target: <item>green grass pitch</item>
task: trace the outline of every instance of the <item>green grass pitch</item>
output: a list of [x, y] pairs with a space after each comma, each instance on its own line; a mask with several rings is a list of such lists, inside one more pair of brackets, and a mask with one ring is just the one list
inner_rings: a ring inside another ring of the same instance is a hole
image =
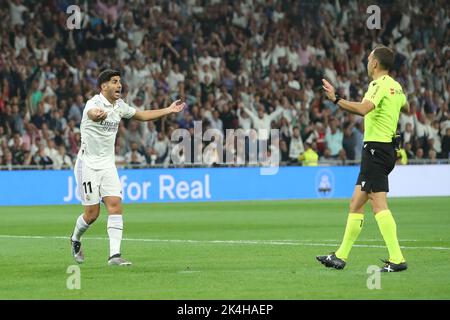
[[85, 235], [83, 242], [86, 260], [80, 267], [81, 290], [67, 290], [68, 267], [75, 264], [71, 256], [68, 238], [82, 206], [0, 207], [0, 299], [450, 299], [450, 198], [427, 198], [390, 199], [390, 207], [397, 221], [399, 237], [410, 268], [406, 272], [381, 275], [381, 289], [368, 290], [369, 265], [381, 265], [379, 259], [389, 257], [374, 218], [367, 206], [365, 226], [345, 270], [326, 269], [315, 260], [315, 255], [327, 253], [336, 249], [343, 233], [347, 215], [348, 200], [275, 201], [247, 202], [140, 204], [124, 205], [125, 228], [122, 249], [123, 255], [135, 264], [131, 267], [107, 267], [108, 246], [105, 211], [103, 207], [100, 218]]

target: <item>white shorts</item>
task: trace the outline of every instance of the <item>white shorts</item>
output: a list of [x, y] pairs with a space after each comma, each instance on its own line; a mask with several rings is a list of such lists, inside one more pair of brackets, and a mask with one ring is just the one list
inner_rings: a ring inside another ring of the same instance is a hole
[[117, 170], [115, 167], [97, 170], [87, 167], [82, 158], [77, 158], [74, 169], [75, 178], [77, 183], [77, 192], [83, 205], [94, 205], [99, 203], [103, 197], [110, 196], [116, 196], [122, 198], [122, 189]]

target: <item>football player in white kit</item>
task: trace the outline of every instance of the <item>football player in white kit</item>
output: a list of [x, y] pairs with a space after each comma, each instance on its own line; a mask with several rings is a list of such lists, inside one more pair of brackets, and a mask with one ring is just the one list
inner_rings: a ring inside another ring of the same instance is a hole
[[139, 111], [131, 107], [121, 99], [121, 92], [122, 88], [120, 72], [113, 70], [105, 70], [98, 76], [98, 82], [101, 92], [88, 100], [84, 109], [81, 124], [81, 146], [77, 158], [74, 170], [77, 185], [77, 189], [85, 212], [78, 217], [71, 239], [72, 255], [77, 263], [84, 263], [84, 256], [81, 247], [81, 236], [98, 217], [100, 212], [100, 201], [103, 201], [108, 212], [107, 232], [109, 236], [110, 248], [108, 265], [131, 265], [131, 263], [122, 257], [120, 249], [123, 229], [122, 208], [122, 189], [115, 163], [115, 154], [114, 149], [116, 136], [121, 118], [134, 119], [141, 121], [150, 121], [174, 113], [182, 111], [186, 105], [180, 100], [175, 101], [168, 107], [163, 109]]

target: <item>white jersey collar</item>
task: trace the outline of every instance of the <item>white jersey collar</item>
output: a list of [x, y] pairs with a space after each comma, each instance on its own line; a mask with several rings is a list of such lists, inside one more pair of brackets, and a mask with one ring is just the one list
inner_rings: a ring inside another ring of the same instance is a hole
[[98, 94], [100, 95], [100, 99], [101, 99], [104, 105], [111, 107], [115, 107], [117, 104], [117, 100], [115, 104], [113, 104], [110, 102], [109, 101], [102, 93]]

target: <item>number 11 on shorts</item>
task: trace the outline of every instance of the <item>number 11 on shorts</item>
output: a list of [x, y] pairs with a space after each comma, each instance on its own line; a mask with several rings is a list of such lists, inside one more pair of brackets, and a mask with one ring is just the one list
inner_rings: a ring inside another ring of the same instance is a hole
[[[84, 182], [83, 185], [85, 193], [85, 194], [92, 193], [92, 188], [90, 180], [89, 182]], [[88, 193], [87, 187], [89, 187], [89, 191]]]

